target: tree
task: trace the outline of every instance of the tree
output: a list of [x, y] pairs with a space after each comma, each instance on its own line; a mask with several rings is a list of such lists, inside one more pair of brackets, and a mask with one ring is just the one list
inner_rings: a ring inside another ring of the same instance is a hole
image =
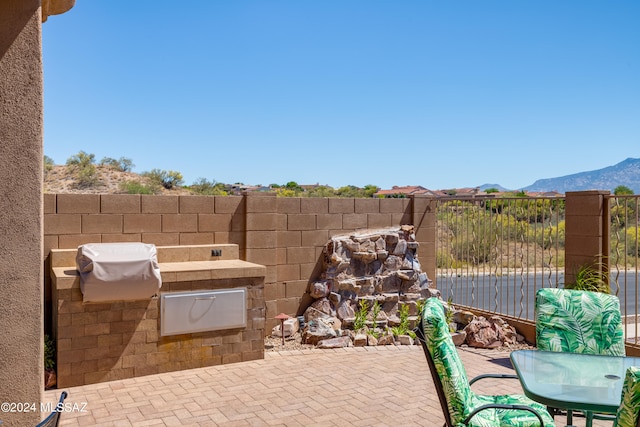
[[199, 178], [189, 187], [195, 194], [204, 195], [227, 195], [224, 184], [213, 181], [209, 181], [204, 178]]
[[343, 186], [336, 190], [336, 193], [339, 197], [354, 198], [364, 197], [364, 190], [352, 185], [347, 185], [349, 186]]
[[323, 185], [314, 188], [308, 191], [308, 197], [324, 197], [326, 198], [335, 196], [335, 191], [331, 187]]
[[119, 171], [124, 172], [130, 172], [135, 165], [132, 162], [132, 160], [124, 157], [119, 157], [121, 158], [117, 160], [109, 157], [105, 157], [98, 163], [102, 166], [107, 166]]
[[157, 183], [166, 189], [170, 190], [183, 184], [183, 177], [180, 172], [171, 170], [167, 171], [158, 169], [154, 169], [148, 172], [143, 172], [142, 175], [148, 178], [153, 182]]
[[634, 194], [633, 190], [628, 187], [623, 185], [618, 185], [614, 190], [614, 195], [618, 196], [623, 195], [634, 195]]
[[78, 181], [78, 185], [81, 187], [89, 187], [93, 185], [97, 182], [97, 171], [95, 165], [95, 155], [87, 153], [83, 151], [79, 151], [78, 153], [68, 158], [66, 163], [68, 171], [75, 176]]
[[365, 197], [369, 197], [369, 198], [373, 197], [375, 193], [377, 193], [380, 189], [380, 187], [373, 185], [369, 184], [364, 186], [364, 193]]

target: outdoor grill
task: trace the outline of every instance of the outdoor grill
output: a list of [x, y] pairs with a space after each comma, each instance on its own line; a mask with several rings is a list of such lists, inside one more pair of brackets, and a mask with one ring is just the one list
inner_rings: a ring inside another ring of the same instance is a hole
[[162, 283], [155, 245], [139, 243], [92, 243], [79, 246], [76, 258], [77, 268], [80, 274], [80, 285], [83, 296], [83, 302], [101, 302], [121, 300], [147, 300], [157, 296]]

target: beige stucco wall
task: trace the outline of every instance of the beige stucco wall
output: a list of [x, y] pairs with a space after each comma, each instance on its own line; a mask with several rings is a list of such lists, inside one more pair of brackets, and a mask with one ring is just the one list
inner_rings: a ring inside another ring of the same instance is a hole
[[[41, 46], [41, 13], [39, 0], [1, 0], [0, 8], [0, 183], [0, 307], [0, 402], [40, 402], [43, 386], [43, 344], [42, 329], [43, 323], [42, 228], [43, 88]], [[4, 413], [0, 414], [4, 425], [35, 425], [40, 419], [40, 412]]]

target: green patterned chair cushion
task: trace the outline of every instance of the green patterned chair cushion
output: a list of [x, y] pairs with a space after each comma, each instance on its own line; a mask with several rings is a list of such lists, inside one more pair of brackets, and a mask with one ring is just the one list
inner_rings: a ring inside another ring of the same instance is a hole
[[640, 368], [636, 367], [629, 367], [626, 373], [622, 391], [621, 404], [617, 412], [617, 417], [614, 426], [621, 427], [636, 427], [640, 413]]
[[428, 298], [423, 309], [423, 327], [426, 345], [431, 355], [442, 383], [451, 417], [454, 425], [465, 419], [473, 407], [473, 397], [466, 371], [458, 354], [451, 337], [441, 301], [435, 298]]
[[[471, 389], [466, 371], [451, 337], [446, 319], [442, 302], [436, 298], [428, 298], [424, 306], [422, 316], [422, 321], [425, 343], [441, 381], [453, 425], [462, 427], [464, 419], [475, 409], [485, 404], [519, 404], [531, 407], [537, 411], [543, 418], [545, 427], [554, 426], [553, 420], [544, 406], [537, 403], [522, 395], [510, 395], [492, 396], [475, 394]], [[492, 408], [477, 413], [468, 425], [475, 427], [540, 427], [537, 417], [528, 411]]]
[[621, 356], [625, 355], [624, 341], [619, 301], [616, 296], [597, 292], [550, 288], [537, 290], [535, 305], [536, 335], [536, 345], [540, 350], [593, 354], [603, 354]]
[[[539, 427], [539, 420], [531, 413], [526, 411], [506, 409], [492, 409], [479, 412], [473, 417], [469, 426], [476, 427]], [[539, 413], [543, 418], [545, 427], [551, 427], [555, 425], [553, 420], [547, 411], [546, 406], [533, 401], [523, 395], [500, 395], [494, 396], [484, 395], [480, 395], [473, 393], [472, 407], [476, 408], [482, 405], [489, 404], [524, 405], [531, 407]]]

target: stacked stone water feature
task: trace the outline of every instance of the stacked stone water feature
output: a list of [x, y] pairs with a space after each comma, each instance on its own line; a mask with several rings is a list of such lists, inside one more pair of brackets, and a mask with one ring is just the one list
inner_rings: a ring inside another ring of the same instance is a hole
[[[362, 345], [391, 344], [398, 340], [405, 344], [411, 344], [410, 337], [394, 336], [390, 329], [401, 324], [402, 312], [411, 329], [416, 323], [418, 311], [418, 302], [438, 292], [429, 288], [431, 281], [421, 269], [417, 254], [418, 244], [415, 239], [413, 226], [406, 225], [396, 228], [370, 230], [332, 237], [324, 249], [323, 270], [320, 279], [310, 284], [309, 293], [314, 300], [306, 310], [304, 316], [306, 325], [302, 332], [303, 342], [316, 344], [320, 347], [336, 347], [352, 345]], [[366, 327], [357, 331], [353, 330], [358, 312], [363, 313], [363, 309], [367, 312]]]

